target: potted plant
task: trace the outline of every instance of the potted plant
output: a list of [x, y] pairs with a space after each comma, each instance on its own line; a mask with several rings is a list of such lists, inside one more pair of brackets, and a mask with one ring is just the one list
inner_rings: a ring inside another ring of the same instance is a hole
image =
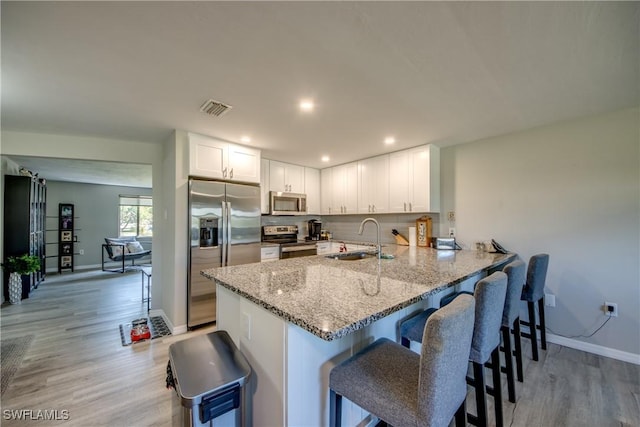
[[36, 256], [25, 254], [21, 256], [12, 256], [8, 257], [6, 262], [2, 266], [10, 273], [9, 284], [9, 300], [11, 304], [20, 304], [22, 297], [22, 275], [30, 274], [39, 270], [41, 265], [40, 259]]

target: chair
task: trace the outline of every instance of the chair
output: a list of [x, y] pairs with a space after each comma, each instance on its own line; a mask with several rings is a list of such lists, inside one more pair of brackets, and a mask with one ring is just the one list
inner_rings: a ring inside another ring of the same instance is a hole
[[[467, 377], [467, 382], [475, 388], [477, 416], [467, 414], [467, 421], [474, 425], [487, 426], [487, 409], [486, 394], [491, 394], [494, 398], [496, 425], [501, 427], [503, 422], [502, 411], [502, 394], [501, 389], [499, 348], [500, 344], [500, 331], [507, 286], [507, 275], [502, 272], [496, 272], [477, 282], [474, 293], [476, 302], [475, 313], [475, 320], [472, 346], [469, 358], [473, 365], [474, 378]], [[400, 330], [403, 345], [412, 341], [417, 341], [415, 330], [437, 311], [433, 309], [428, 309], [401, 323]], [[485, 384], [484, 367], [491, 358], [492, 375], [494, 387], [489, 389]], [[448, 306], [447, 299], [442, 299], [443, 308]]]
[[[534, 361], [539, 361], [537, 335], [536, 330], [540, 330], [540, 336], [541, 346], [543, 350], [547, 350], [546, 335], [546, 328], [544, 308], [544, 290], [549, 259], [549, 254], [537, 254], [530, 258], [527, 270], [527, 276], [526, 283], [522, 291], [521, 300], [526, 301], [528, 307], [529, 321], [520, 320], [521, 324], [529, 327], [529, 333], [522, 332], [523, 337], [530, 338], [532, 350], [532, 356]], [[539, 317], [539, 325], [536, 321], [535, 308], [536, 301], [538, 305]]]
[[421, 351], [420, 355], [386, 338], [380, 339], [332, 369], [329, 380], [330, 392], [330, 423], [332, 427], [341, 425], [342, 400], [343, 396], [370, 412], [384, 422], [397, 426], [415, 425], [438, 426], [448, 426], [455, 414], [456, 426], [465, 426], [465, 402], [467, 393], [465, 379], [473, 331], [475, 304], [474, 298], [465, 294], [430, 317], [423, 331]]
[[[124, 266], [126, 261], [131, 261], [131, 268], [135, 268], [135, 260], [147, 256], [151, 256], [151, 250], [145, 250], [135, 237], [124, 237], [122, 238], [105, 238], [106, 244], [102, 244], [102, 271], [116, 272], [123, 273], [128, 269]], [[121, 265], [117, 268], [113, 268], [109, 269], [105, 268], [105, 262], [109, 262], [105, 258], [105, 253], [110, 261], [117, 262]]]
[[[517, 378], [519, 382], [523, 382], [523, 371], [520, 326], [520, 300], [521, 292], [525, 279], [526, 264], [523, 261], [517, 260], [508, 264], [503, 270], [507, 277], [507, 289], [502, 319], [501, 329], [505, 359], [505, 370], [507, 377], [508, 392], [509, 402], [516, 403], [514, 370], [513, 363], [514, 356], [516, 361]], [[511, 338], [513, 332], [513, 338], [515, 350], [512, 349]]]

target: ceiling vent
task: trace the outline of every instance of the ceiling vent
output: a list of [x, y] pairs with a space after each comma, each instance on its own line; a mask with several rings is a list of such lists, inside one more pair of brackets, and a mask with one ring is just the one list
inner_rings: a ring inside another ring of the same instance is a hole
[[200, 108], [200, 111], [213, 116], [220, 117], [227, 113], [230, 109], [234, 108], [232, 106], [210, 99], [203, 104]]

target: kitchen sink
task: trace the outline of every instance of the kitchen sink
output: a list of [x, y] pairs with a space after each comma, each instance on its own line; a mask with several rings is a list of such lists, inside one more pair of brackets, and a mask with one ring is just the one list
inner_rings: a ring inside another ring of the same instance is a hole
[[328, 255], [327, 254], [326, 258], [345, 261], [351, 261], [364, 259], [368, 258], [372, 258], [376, 257], [376, 253], [368, 252], [350, 252], [348, 253], [344, 253]]

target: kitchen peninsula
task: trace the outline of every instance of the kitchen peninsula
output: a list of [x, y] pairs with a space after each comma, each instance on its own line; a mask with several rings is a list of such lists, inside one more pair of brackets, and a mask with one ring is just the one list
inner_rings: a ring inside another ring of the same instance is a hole
[[[381, 336], [395, 339], [398, 320], [421, 308], [437, 305], [440, 297], [461, 288], [471, 289], [477, 280], [513, 259], [515, 255], [468, 251], [440, 251], [428, 248], [389, 245], [384, 247], [384, 253], [393, 255], [394, 259], [378, 259], [374, 256], [352, 261], [340, 260], [320, 255], [270, 262], [205, 270], [202, 274], [216, 282], [218, 303], [217, 323], [219, 330], [227, 330], [253, 367], [255, 377], [251, 387], [254, 425], [328, 425], [328, 375], [333, 366]], [[343, 417], [347, 425], [355, 425], [368, 414], [345, 401]]]

